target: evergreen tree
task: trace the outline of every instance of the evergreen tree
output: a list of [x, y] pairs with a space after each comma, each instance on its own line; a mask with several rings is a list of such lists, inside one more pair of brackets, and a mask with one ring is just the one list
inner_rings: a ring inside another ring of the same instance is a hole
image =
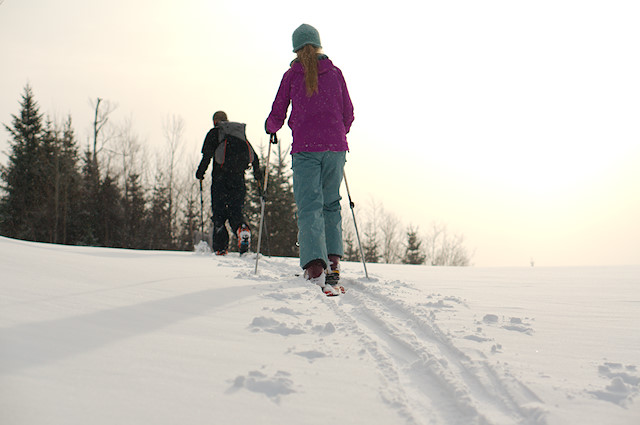
[[7, 166], [2, 168], [2, 177], [6, 194], [0, 202], [0, 231], [5, 235], [23, 239], [57, 243], [74, 243], [77, 236], [73, 229], [73, 218], [76, 214], [79, 195], [79, 176], [77, 168], [77, 148], [70, 116], [61, 131], [48, 119], [44, 122], [31, 88], [28, 84], [22, 97], [20, 116], [13, 116], [12, 128], [5, 125], [12, 137], [11, 152]]
[[102, 182], [101, 181], [99, 187], [98, 208], [99, 216], [98, 229], [99, 245], [110, 247], [123, 247], [123, 239], [124, 217], [122, 205], [122, 194], [121, 190], [118, 186], [116, 178], [106, 175]]
[[380, 259], [380, 248], [378, 242], [377, 234], [376, 230], [374, 226], [369, 225], [367, 230], [365, 232], [365, 238], [363, 245], [363, 249], [366, 263], [378, 263]]
[[58, 183], [59, 174], [58, 135], [58, 133], [53, 124], [48, 117], [44, 126], [34, 167], [37, 172], [39, 184], [38, 185], [39, 206], [32, 220], [32, 225], [39, 236], [37, 240], [52, 243], [57, 242], [56, 238], [57, 226], [57, 217], [59, 200]]
[[422, 242], [419, 238], [418, 233], [418, 228], [415, 229], [410, 225], [407, 231], [407, 242], [404, 256], [402, 260], [403, 264], [425, 264], [426, 256], [423, 252], [421, 246]]
[[[283, 152], [280, 144], [271, 147], [275, 152], [275, 159], [272, 151], [267, 191], [265, 195], [266, 202], [263, 232], [262, 236], [261, 251], [266, 255], [290, 257], [298, 256], [297, 237], [297, 209], [293, 193], [292, 177], [287, 153]], [[261, 206], [258, 185], [252, 175], [249, 181], [249, 195], [246, 203], [245, 214], [253, 229], [252, 236], [252, 246], [256, 247], [259, 228]], [[266, 157], [261, 153], [261, 162], [263, 169], [266, 168]]]
[[58, 228], [58, 240], [62, 243], [66, 244], [71, 243], [76, 243], [79, 239], [81, 233], [77, 223], [79, 219], [81, 200], [81, 176], [78, 169], [79, 160], [77, 143], [72, 125], [72, 120], [70, 115], [64, 125], [61, 142], [59, 162], [60, 168], [60, 175], [58, 181], [59, 189], [60, 208]]
[[41, 203], [37, 218], [34, 224], [41, 234], [46, 235], [42, 240], [52, 243], [69, 243], [74, 241], [69, 239], [68, 230], [70, 219], [76, 213], [79, 197], [79, 174], [77, 168], [77, 149], [70, 116], [61, 131], [50, 120], [46, 122], [42, 136], [38, 159], [38, 169], [41, 174], [40, 197]]
[[343, 261], [360, 261], [360, 254], [358, 248], [351, 237], [348, 237], [344, 242], [344, 252]]
[[93, 160], [93, 154], [88, 148], [84, 154], [84, 163], [82, 168], [81, 195], [80, 211], [78, 213], [78, 223], [80, 235], [78, 239], [79, 243], [90, 246], [99, 245], [99, 240], [98, 233], [99, 211], [100, 175], [97, 162]]
[[155, 185], [151, 199], [151, 204], [148, 216], [148, 249], [161, 250], [173, 249], [173, 242], [171, 232], [171, 218], [170, 211], [169, 188], [161, 183], [161, 179], [158, 178]]
[[39, 166], [39, 160], [41, 153], [43, 131], [42, 118], [38, 105], [34, 98], [31, 87], [27, 85], [22, 96], [20, 116], [12, 115], [12, 127], [5, 125], [5, 129], [11, 134], [9, 161], [6, 167], [2, 167], [1, 172], [5, 194], [0, 202], [0, 232], [4, 235], [16, 238], [36, 241], [41, 240], [45, 237], [34, 224], [41, 218], [40, 208], [42, 204], [40, 197], [43, 181], [43, 173]]
[[[199, 198], [193, 190], [188, 192], [182, 215], [183, 219], [182, 219], [180, 232], [178, 236], [177, 249], [187, 251], [194, 250], [194, 235], [196, 231], [200, 231], [201, 226]], [[204, 231], [207, 231], [207, 223], [204, 223]]]
[[128, 176], [123, 203], [123, 220], [123, 247], [128, 248], [139, 248], [144, 247], [147, 237], [147, 215], [146, 202], [143, 189], [140, 182], [140, 177], [137, 173]]
[[[354, 234], [355, 230], [353, 228], [347, 227], [343, 225], [343, 242], [344, 254], [342, 258], [343, 261], [360, 261], [360, 255], [358, 247], [356, 242], [354, 242]], [[343, 214], [343, 223], [345, 218]]]
[[[245, 200], [244, 215], [252, 230], [251, 243], [252, 250], [256, 250], [259, 230], [261, 207], [261, 196], [262, 188], [259, 183], [253, 178], [248, 178], [247, 195]], [[262, 171], [264, 173], [266, 162], [266, 158], [261, 151], [260, 155], [260, 159]], [[261, 246], [261, 253], [266, 254], [265, 245], [266, 236], [263, 231]], [[266, 199], [265, 212], [269, 206], [269, 199]]]
[[297, 219], [297, 208], [294, 197], [293, 191], [292, 176], [288, 159], [288, 154], [282, 151], [281, 144], [277, 144], [276, 161], [272, 168], [267, 195], [270, 202], [268, 210], [265, 215], [265, 222], [268, 226], [268, 238], [270, 242], [269, 251], [270, 255], [288, 257], [298, 256], [297, 240], [298, 236]]

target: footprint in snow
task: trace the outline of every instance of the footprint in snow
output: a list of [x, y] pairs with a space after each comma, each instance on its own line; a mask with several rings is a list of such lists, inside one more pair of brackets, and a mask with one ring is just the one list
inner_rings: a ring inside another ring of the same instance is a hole
[[280, 301], [298, 300], [302, 299], [302, 295], [299, 293], [294, 293], [287, 291], [280, 291], [278, 292], [274, 292], [263, 295], [263, 297], [268, 298], [274, 299]]
[[[336, 328], [330, 321], [323, 325], [313, 323], [311, 319], [308, 320], [303, 324], [290, 325], [270, 317], [260, 316], [253, 319], [249, 327], [255, 332], [263, 331], [278, 334], [283, 336], [296, 335], [314, 332], [321, 335], [327, 336], [336, 332]], [[282, 310], [278, 309], [277, 312], [279, 313], [296, 317], [300, 314], [292, 310], [286, 309]]]
[[601, 377], [605, 378], [610, 380], [608, 385], [602, 390], [590, 391], [586, 391], [601, 400], [610, 402], [625, 407], [640, 391], [640, 377], [637, 373], [637, 369], [635, 365], [623, 365], [619, 363], [606, 362], [598, 367], [598, 371]]
[[255, 317], [252, 322], [250, 326], [254, 332], [260, 331], [260, 330], [271, 333], [278, 334], [283, 336], [296, 335], [306, 333], [306, 331], [295, 326], [291, 327], [285, 323], [272, 318], [262, 316], [260, 317]]
[[326, 357], [326, 354], [319, 351], [313, 350], [309, 350], [311, 351], [294, 352], [296, 353], [293, 353], [304, 358], [308, 359], [311, 364], [314, 360], [315, 360]]
[[491, 338], [481, 337], [483, 336], [474, 335], [470, 334], [472, 335], [466, 335], [462, 338], [478, 342], [482, 342], [491, 341]]
[[508, 321], [503, 318], [502, 321], [499, 316], [494, 314], [486, 314], [482, 320], [483, 323], [489, 325], [497, 325], [502, 323], [501, 328], [512, 331], [520, 332], [529, 335], [533, 335], [534, 331], [530, 324], [523, 321], [523, 319], [516, 317], [511, 317]]
[[280, 307], [282, 308], [272, 309], [273, 312], [292, 316], [299, 316], [303, 314], [299, 312], [292, 309], [288, 307]]
[[244, 388], [252, 392], [264, 394], [276, 403], [280, 403], [281, 397], [296, 392], [293, 388], [293, 382], [290, 378], [291, 374], [284, 371], [279, 371], [270, 377], [262, 372], [258, 371], [251, 371], [246, 375], [239, 375], [233, 381], [232, 387], [227, 390], [227, 394], [232, 394]]

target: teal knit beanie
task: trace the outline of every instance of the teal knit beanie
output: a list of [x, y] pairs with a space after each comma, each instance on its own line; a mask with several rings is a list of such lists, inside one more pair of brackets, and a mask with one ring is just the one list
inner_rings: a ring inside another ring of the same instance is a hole
[[318, 31], [312, 26], [307, 24], [302, 24], [294, 31], [292, 36], [293, 52], [296, 52], [308, 44], [318, 48], [322, 48]]

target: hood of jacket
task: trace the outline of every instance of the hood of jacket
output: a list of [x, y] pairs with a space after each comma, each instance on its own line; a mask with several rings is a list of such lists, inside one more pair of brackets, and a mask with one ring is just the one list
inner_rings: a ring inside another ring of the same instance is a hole
[[[318, 73], [321, 74], [326, 72], [330, 70], [333, 66], [333, 64], [326, 54], [318, 54]], [[304, 67], [298, 59], [294, 59], [290, 64], [292, 72], [299, 73], [304, 73]]]

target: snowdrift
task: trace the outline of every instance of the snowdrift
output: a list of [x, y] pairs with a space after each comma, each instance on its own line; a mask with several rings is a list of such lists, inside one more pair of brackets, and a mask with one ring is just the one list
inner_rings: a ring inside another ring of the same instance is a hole
[[347, 294], [329, 299], [300, 277], [296, 258], [262, 258], [258, 275], [252, 273], [256, 255], [217, 257], [195, 253], [139, 251], [37, 244], [0, 237], [0, 424], [279, 424], [431, 424], [442, 425], [499, 424], [600, 424], [635, 425], [640, 422], [640, 331], [640, 267], [546, 268], [436, 268], [421, 266], [369, 265], [370, 279], [364, 279], [361, 263], [344, 263], [343, 274]]

